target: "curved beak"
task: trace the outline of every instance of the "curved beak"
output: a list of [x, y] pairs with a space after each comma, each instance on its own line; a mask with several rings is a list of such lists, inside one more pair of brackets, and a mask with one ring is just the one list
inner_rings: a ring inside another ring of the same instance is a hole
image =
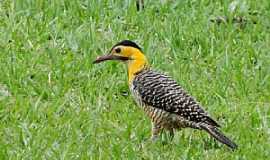
[[93, 62], [94, 64], [104, 62], [102, 61], [113, 60], [118, 60], [125, 61], [130, 59], [127, 57], [117, 55], [109, 54], [107, 55], [105, 55], [97, 57], [98, 58], [94, 61]]

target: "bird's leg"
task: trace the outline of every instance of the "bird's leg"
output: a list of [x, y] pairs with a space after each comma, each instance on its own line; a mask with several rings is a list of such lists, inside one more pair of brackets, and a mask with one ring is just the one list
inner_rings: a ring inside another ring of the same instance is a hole
[[160, 132], [162, 131], [162, 127], [160, 125], [156, 124], [153, 122], [152, 123], [152, 134], [151, 139], [152, 141], [156, 141], [158, 137]]
[[169, 137], [170, 141], [172, 141], [174, 137], [174, 129], [172, 127], [169, 131]]
[[137, 11], [143, 10], [144, 8], [144, 0], [136, 0], [136, 5]]

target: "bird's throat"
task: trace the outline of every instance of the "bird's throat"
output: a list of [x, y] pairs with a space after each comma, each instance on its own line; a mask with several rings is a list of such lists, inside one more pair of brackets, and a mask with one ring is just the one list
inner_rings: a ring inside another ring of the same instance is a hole
[[132, 60], [128, 62], [128, 80], [130, 85], [131, 83], [136, 75], [136, 74], [140, 72], [144, 69], [148, 67], [148, 65], [147, 60], [143, 58], [143, 59]]

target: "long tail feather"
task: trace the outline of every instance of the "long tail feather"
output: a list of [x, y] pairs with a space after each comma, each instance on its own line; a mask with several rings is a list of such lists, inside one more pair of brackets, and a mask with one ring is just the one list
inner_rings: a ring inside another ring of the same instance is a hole
[[238, 145], [237, 147], [237, 144], [232, 141], [227, 137], [217, 128], [212, 126], [206, 125], [201, 125], [201, 128], [208, 132], [210, 135], [220, 142], [226, 145], [232, 149], [234, 150], [237, 149]]

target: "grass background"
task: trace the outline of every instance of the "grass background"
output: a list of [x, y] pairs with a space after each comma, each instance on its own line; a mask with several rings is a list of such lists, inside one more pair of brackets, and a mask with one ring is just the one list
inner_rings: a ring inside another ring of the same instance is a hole
[[[1, 0], [0, 6], [0, 159], [227, 159], [266, 159], [270, 157], [270, 52], [270, 2], [266, 0], [237, 0], [233, 1], [191, 0], [175, 1], [171, 0], [153, 1], [145, 1], [145, 10], [137, 13], [135, 2], [127, 0], [52, 1], [36, 0]], [[94, 66], [92, 62], [97, 56], [108, 52], [113, 44], [124, 39], [131, 39], [141, 45], [153, 67], [172, 76], [202, 104], [207, 111], [223, 126], [222, 130], [239, 145], [239, 149], [234, 152], [217, 143], [205, 133], [189, 129], [178, 132], [172, 142], [163, 137], [160, 142], [150, 144], [146, 141], [150, 136], [151, 125], [149, 120], [134, 103], [128, 91], [126, 71], [124, 65], [116, 62], [110, 62]], [[218, 24], [210, 20], [220, 16], [226, 16], [230, 22]], [[244, 22], [234, 22], [232, 17], [244, 17]]]

